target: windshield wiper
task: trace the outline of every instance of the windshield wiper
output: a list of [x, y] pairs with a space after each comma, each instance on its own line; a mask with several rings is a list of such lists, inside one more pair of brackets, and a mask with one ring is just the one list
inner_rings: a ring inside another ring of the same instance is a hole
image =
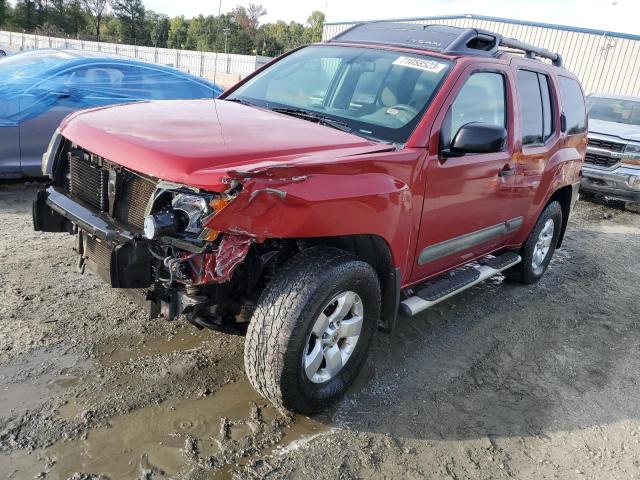
[[239, 98], [226, 98], [225, 101], [233, 102], [248, 106], [253, 106], [255, 107], [256, 105], [246, 100]]
[[271, 108], [272, 111], [314, 122], [319, 124], [337, 129], [351, 134], [354, 130], [345, 123], [338, 121], [314, 112], [298, 108], [275, 107], [277, 108]]

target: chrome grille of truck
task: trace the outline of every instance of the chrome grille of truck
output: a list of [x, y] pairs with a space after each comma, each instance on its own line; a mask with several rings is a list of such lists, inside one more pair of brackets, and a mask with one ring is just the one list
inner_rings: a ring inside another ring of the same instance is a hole
[[625, 143], [618, 142], [601, 139], [593, 138], [589, 138], [588, 145], [591, 147], [608, 150], [615, 152], [622, 152], [625, 148]]
[[585, 158], [585, 162], [596, 166], [609, 168], [615, 166], [619, 161], [619, 159], [612, 157], [604, 155], [600, 155], [588, 152]]
[[108, 171], [94, 166], [73, 154], [69, 154], [69, 190], [72, 195], [103, 212], [107, 211], [108, 207], [108, 180], [109, 176]]
[[155, 189], [154, 183], [134, 174], [128, 174], [118, 193], [114, 211], [114, 217], [121, 222], [134, 228], [141, 231], [143, 227], [147, 207], [150, 199]]

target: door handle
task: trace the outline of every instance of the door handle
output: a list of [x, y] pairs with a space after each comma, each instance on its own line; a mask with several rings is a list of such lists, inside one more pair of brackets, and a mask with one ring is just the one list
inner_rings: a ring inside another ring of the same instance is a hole
[[499, 177], [505, 177], [514, 176], [516, 172], [515, 167], [514, 167], [510, 165], [505, 165], [505, 166], [498, 174]]

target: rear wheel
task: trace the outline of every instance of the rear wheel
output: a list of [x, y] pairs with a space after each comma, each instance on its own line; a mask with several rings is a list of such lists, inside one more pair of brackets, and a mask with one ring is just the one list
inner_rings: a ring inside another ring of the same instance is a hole
[[341, 396], [360, 371], [377, 328], [380, 311], [380, 287], [376, 273], [370, 265], [339, 249], [322, 247], [314, 247], [294, 256], [279, 272], [262, 293], [249, 326], [245, 346], [245, 370], [253, 387], [276, 406], [298, 413], [314, 413], [329, 405]]
[[525, 284], [531, 284], [537, 282], [544, 274], [554, 254], [562, 228], [563, 220], [562, 208], [558, 202], [554, 201], [545, 208], [520, 251], [522, 259], [520, 263], [504, 272], [505, 276], [511, 280]]

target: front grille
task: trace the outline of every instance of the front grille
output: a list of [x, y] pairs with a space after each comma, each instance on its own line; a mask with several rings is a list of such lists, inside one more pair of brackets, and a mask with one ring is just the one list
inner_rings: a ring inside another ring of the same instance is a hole
[[616, 158], [603, 155], [599, 155], [591, 153], [587, 153], [585, 158], [585, 162], [594, 165], [608, 168], [612, 167], [620, 161]]
[[597, 148], [608, 150], [615, 152], [622, 152], [625, 148], [625, 143], [618, 142], [599, 139], [589, 138], [588, 145], [592, 147]]
[[130, 226], [138, 230], [142, 230], [148, 204], [155, 189], [155, 184], [143, 178], [130, 173], [121, 186], [117, 198], [114, 211], [114, 217], [121, 222]]
[[54, 178], [54, 184], [65, 189], [73, 197], [106, 214], [111, 215], [113, 219], [134, 231], [142, 231], [148, 204], [152, 197], [156, 187], [156, 183], [98, 156], [92, 154], [80, 148], [74, 147], [62, 158], [56, 170]]
[[111, 249], [107, 244], [98, 240], [90, 235], [84, 234], [84, 251], [85, 257], [92, 261], [103, 268], [110, 269], [111, 259]]
[[69, 154], [69, 190], [76, 197], [103, 212], [108, 211], [108, 184], [109, 174], [107, 170], [93, 166], [83, 159], [73, 154]]

